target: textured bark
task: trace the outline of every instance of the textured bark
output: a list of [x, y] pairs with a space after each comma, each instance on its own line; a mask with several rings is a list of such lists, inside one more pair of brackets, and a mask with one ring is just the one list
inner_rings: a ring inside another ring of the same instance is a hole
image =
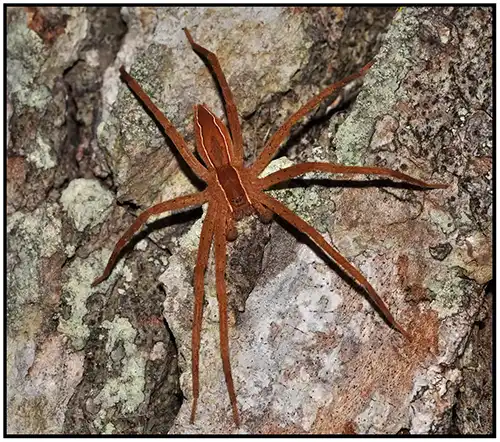
[[[227, 433], [491, 433], [491, 399], [490, 328], [486, 284], [492, 279], [492, 101], [492, 8], [444, 8], [359, 8], [7, 8], [7, 90], [8, 338], [7, 367], [8, 433], [73, 434]], [[196, 424], [188, 424], [191, 394], [190, 349], [193, 298], [192, 275], [201, 225], [199, 210], [152, 222], [129, 247], [107, 282], [91, 290], [90, 282], [101, 273], [115, 242], [140, 211], [155, 202], [194, 191], [197, 183], [154, 123], [117, 76], [120, 64], [127, 67], [189, 142], [193, 142], [192, 105], [204, 102], [220, 116], [223, 108], [209, 71], [191, 50], [181, 29], [189, 27], [198, 42], [216, 52], [235, 96], [243, 126], [247, 162], [252, 161], [274, 130], [316, 91], [376, 58], [357, 97], [359, 82], [335, 97], [295, 130], [270, 168], [278, 169], [292, 162], [320, 160], [391, 167], [424, 179], [449, 183], [449, 189], [423, 192], [379, 182], [326, 182], [323, 175], [311, 175], [304, 185], [272, 193], [309, 222], [363, 272], [413, 338], [409, 343], [388, 327], [359, 291], [283, 223], [264, 226], [251, 217], [240, 224], [240, 238], [230, 246], [227, 277], [231, 311], [231, 358], [242, 420], [241, 430], [234, 429], [218, 351], [218, 324], [213, 262], [208, 269], [201, 360], [201, 391]], [[342, 110], [339, 114], [326, 113], [328, 103]]]

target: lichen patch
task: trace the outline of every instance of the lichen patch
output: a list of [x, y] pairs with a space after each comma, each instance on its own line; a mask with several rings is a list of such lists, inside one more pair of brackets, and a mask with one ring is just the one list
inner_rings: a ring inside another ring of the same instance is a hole
[[107, 217], [111, 211], [114, 198], [113, 194], [101, 186], [98, 181], [94, 180], [81, 178], [71, 181], [65, 190], [61, 194], [60, 202], [70, 218], [72, 219], [77, 230], [82, 231], [89, 227], [93, 227], [103, 222]]
[[90, 333], [89, 328], [85, 322], [84, 318], [88, 311], [86, 305], [87, 300], [92, 294], [94, 290], [105, 290], [120, 274], [123, 267], [123, 263], [118, 263], [115, 270], [108, 280], [102, 283], [99, 287], [92, 289], [90, 284], [96, 277], [104, 265], [109, 254], [108, 250], [102, 250], [91, 255], [87, 258], [83, 259], [76, 257], [64, 270], [62, 290], [62, 297], [63, 301], [69, 308], [69, 312], [66, 317], [62, 317], [59, 323], [58, 330], [69, 337], [73, 347], [77, 350], [83, 349]]
[[[125, 414], [134, 412], [144, 400], [145, 370], [146, 361], [134, 341], [137, 335], [137, 331], [127, 318], [115, 316], [114, 321], [104, 321], [102, 327], [108, 330], [108, 337], [106, 345], [106, 353], [111, 354], [116, 345], [121, 344], [124, 350], [124, 354], [120, 361], [122, 368], [121, 373], [117, 376], [108, 378], [104, 386], [94, 399], [94, 402], [102, 407], [101, 410], [104, 411], [114, 407], [117, 403], [121, 403], [121, 411]], [[100, 426], [101, 422], [95, 422]]]

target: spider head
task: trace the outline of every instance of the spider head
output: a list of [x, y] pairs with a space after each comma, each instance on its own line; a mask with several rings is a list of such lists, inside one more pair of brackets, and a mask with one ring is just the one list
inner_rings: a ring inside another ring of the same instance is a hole
[[231, 203], [233, 210], [233, 216], [236, 222], [254, 213], [254, 211], [252, 207], [243, 196], [239, 196], [232, 200]]

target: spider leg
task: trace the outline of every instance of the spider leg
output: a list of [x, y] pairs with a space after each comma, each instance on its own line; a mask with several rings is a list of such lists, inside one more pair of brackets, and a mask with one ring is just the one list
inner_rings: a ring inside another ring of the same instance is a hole
[[192, 339], [192, 382], [193, 398], [190, 422], [194, 424], [199, 393], [199, 358], [203, 312], [204, 286], [204, 277], [207, 266], [211, 246], [213, 238], [215, 221], [216, 207], [212, 207], [209, 203], [206, 216], [202, 227], [196, 264], [194, 272], [194, 287], [195, 299], [193, 316]]
[[168, 119], [158, 108], [144, 91], [138, 83], [130, 74], [126, 72], [124, 67], [120, 66], [120, 71], [122, 78], [138, 98], [154, 116], [158, 123], [162, 126], [166, 133], [173, 143], [182, 157], [198, 177], [206, 181], [208, 173], [204, 166], [199, 162], [189, 149], [184, 139]]
[[256, 211], [259, 218], [262, 223], [267, 224], [271, 222], [273, 217], [273, 212], [263, 205], [261, 203], [258, 199], [259, 198], [252, 198], [252, 204]]
[[267, 189], [278, 183], [289, 180], [305, 173], [314, 171], [321, 172], [344, 174], [357, 174], [387, 176], [398, 179], [402, 181], [419, 187], [432, 189], [449, 187], [444, 184], [430, 183], [417, 179], [398, 171], [392, 170], [387, 168], [377, 167], [348, 166], [328, 163], [314, 162], [310, 163], [298, 164], [278, 171], [258, 180], [258, 185], [261, 190]]
[[312, 98], [296, 112], [288, 118], [284, 124], [278, 129], [266, 144], [263, 150], [260, 154], [257, 159], [251, 167], [253, 173], [257, 176], [265, 169], [277, 152], [281, 144], [289, 134], [291, 129], [297, 122], [334, 92], [355, 79], [362, 76], [372, 66], [373, 62], [369, 62], [358, 72], [347, 77], [342, 80], [331, 85]]
[[129, 227], [116, 244], [114, 249], [109, 259], [103, 274], [92, 282], [91, 286], [93, 287], [99, 284], [109, 276], [119, 254], [123, 248], [133, 236], [151, 216], [165, 212], [202, 204], [207, 201], [208, 192], [206, 191], [183, 196], [157, 204], [149, 208], [140, 214], [133, 224]]
[[193, 50], [203, 59], [207, 62], [212, 69], [223, 96], [228, 123], [232, 138], [235, 157], [236, 158], [235, 165], [243, 165], [243, 142], [241, 128], [236, 107], [233, 96], [216, 55], [198, 44], [194, 41], [188, 29], [184, 28], [185, 33]]
[[257, 215], [259, 219], [262, 223], [267, 224], [271, 222], [273, 218], [273, 212], [262, 204], [259, 200], [260, 191], [261, 187], [258, 179], [255, 179], [255, 181], [251, 181], [249, 186], [245, 188], [246, 191], [250, 199], [252, 207], [254, 208]]
[[393, 327], [405, 337], [409, 338], [408, 334], [395, 320], [386, 305], [363, 275], [324, 239], [320, 233], [281, 203], [268, 195], [261, 192], [258, 197], [264, 205], [297, 229], [305, 234], [333, 260], [344, 272], [365, 290], [388, 322]]
[[226, 223], [216, 223], [215, 230], [215, 254], [216, 276], [216, 286], [219, 310], [220, 344], [220, 350], [222, 361], [224, 374], [232, 409], [233, 417], [235, 424], [239, 427], [240, 423], [234, 386], [231, 370], [229, 354], [228, 324], [227, 311], [227, 296], [225, 280], [226, 254], [226, 246], [227, 244], [225, 228]]

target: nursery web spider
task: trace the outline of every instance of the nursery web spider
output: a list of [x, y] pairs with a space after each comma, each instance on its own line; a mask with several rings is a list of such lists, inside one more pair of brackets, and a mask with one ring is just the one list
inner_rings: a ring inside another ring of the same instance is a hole
[[192, 48], [211, 68], [222, 93], [229, 128], [203, 104], [194, 106], [194, 120], [197, 152], [201, 158], [202, 163], [195, 157], [180, 134], [166, 117], [151, 100], [134, 78], [121, 67], [120, 72], [123, 79], [136, 96], [153, 115], [196, 176], [207, 184], [203, 191], [159, 203], [142, 212], [117, 243], [102, 275], [93, 282], [92, 286], [99, 284], [108, 277], [122, 249], [151, 216], [165, 212], [198, 206], [208, 202], [208, 208], [202, 228], [194, 275], [194, 312], [192, 334], [192, 385], [193, 395], [191, 422], [194, 422], [199, 391], [199, 356], [204, 294], [204, 276], [212, 243], [214, 243], [216, 288], [218, 301], [220, 330], [220, 350], [225, 378], [235, 423], [239, 427], [239, 417], [230, 364], [228, 334], [227, 303], [225, 276], [227, 241], [232, 241], [237, 237], [236, 221], [255, 213], [262, 222], [270, 222], [274, 213], [306, 235], [331, 258], [333, 262], [364, 290], [389, 324], [404, 336], [408, 336], [405, 330], [395, 320], [385, 304], [365, 277], [322, 237], [320, 233], [281, 203], [263, 191], [273, 186], [312, 171], [339, 174], [359, 174], [391, 177], [421, 188], [445, 188], [443, 184], [431, 184], [394, 170], [375, 166], [362, 167], [316, 162], [297, 164], [270, 174], [262, 179], [258, 177], [270, 162], [296, 123], [336, 90], [364, 74], [371, 67], [370, 62], [358, 72], [328, 87], [312, 98], [286, 121], [269, 140], [256, 160], [249, 168], [243, 165], [243, 143], [241, 127], [233, 97], [216, 55], [195, 42], [188, 30], [183, 29]]

